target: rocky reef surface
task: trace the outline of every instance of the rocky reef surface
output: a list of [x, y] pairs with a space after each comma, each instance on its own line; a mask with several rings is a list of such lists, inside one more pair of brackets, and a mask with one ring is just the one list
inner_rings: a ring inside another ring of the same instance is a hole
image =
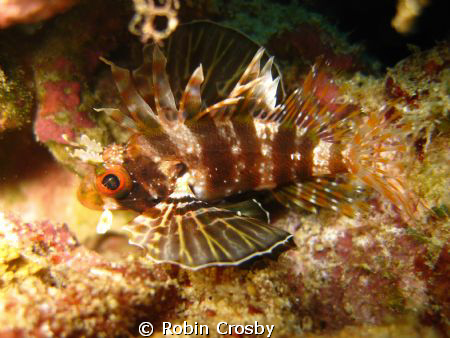
[[[100, 213], [82, 207], [75, 196], [85, 165], [71, 156], [70, 144], [84, 134], [104, 145], [125, 140], [127, 136], [107, 117], [91, 108], [121, 105], [108, 68], [99, 61], [99, 56], [112, 55], [129, 67], [135, 67], [141, 48], [140, 40], [128, 32], [128, 25], [134, 12], [132, 1], [82, 1], [66, 13], [44, 22], [34, 23], [72, 5], [75, 1], [62, 1], [47, 13], [19, 19], [27, 24], [0, 30], [0, 272], [0, 337], [99, 336], [139, 336], [138, 325], [145, 320], [154, 324], [155, 336], [162, 336], [162, 322], [208, 325], [214, 337], [217, 323], [275, 325], [272, 337], [359, 337], [444, 337], [449, 333], [450, 299], [448, 291], [450, 271], [449, 233], [450, 199], [450, 140], [449, 136], [450, 50], [448, 41], [439, 42], [430, 50], [415, 52], [386, 71], [365, 55], [362, 47], [352, 44], [321, 16], [293, 4], [265, 1], [181, 1], [178, 15], [181, 22], [207, 18], [239, 28], [267, 47], [280, 64], [288, 91], [301, 83], [309, 67], [321, 56], [335, 72], [323, 80], [322, 99], [347, 98], [357, 101], [364, 111], [385, 109], [388, 113], [399, 112], [411, 131], [404, 141], [411, 146], [403, 158], [407, 187], [418, 199], [416, 219], [405, 219], [399, 210], [374, 192], [366, 196], [371, 208], [350, 218], [323, 210], [316, 214], [286, 212], [275, 224], [294, 233], [295, 248], [236, 267], [187, 271], [174, 266], [153, 264], [138, 247], [129, 246], [119, 227], [134, 216], [129, 212], [116, 212], [112, 233], [100, 237], [95, 230]], [[16, 1], [30, 6], [41, 1]], [[286, 13], [295, 13], [285, 20]]]

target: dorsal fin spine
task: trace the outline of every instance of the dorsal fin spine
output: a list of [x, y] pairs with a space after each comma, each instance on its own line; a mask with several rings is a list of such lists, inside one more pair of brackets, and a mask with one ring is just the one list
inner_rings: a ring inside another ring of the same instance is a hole
[[110, 117], [120, 125], [125, 128], [130, 130], [135, 131], [137, 130], [137, 126], [133, 119], [125, 115], [121, 110], [114, 108], [94, 108], [95, 111], [99, 112], [103, 112]]
[[137, 91], [134, 85], [130, 71], [126, 69], [117, 66], [105, 58], [101, 57], [100, 59], [105, 63], [110, 66], [117, 88], [128, 110], [128, 115], [133, 118], [138, 125], [154, 126], [158, 124], [156, 116], [151, 108], [143, 99]]
[[[186, 118], [189, 118], [200, 111], [202, 102], [201, 97], [201, 86], [204, 80], [203, 68], [201, 63], [192, 74], [184, 91], [180, 102], [179, 111], [181, 115], [186, 110]], [[179, 117], [179, 122], [184, 122], [185, 119], [183, 117]]]
[[163, 54], [157, 45], [155, 45], [153, 51], [153, 62], [152, 69], [153, 83], [155, 95], [155, 102], [157, 109], [158, 116], [165, 113], [169, 110], [173, 112], [177, 111], [175, 101], [170, 85], [166, 71], [166, 67], [167, 61]]

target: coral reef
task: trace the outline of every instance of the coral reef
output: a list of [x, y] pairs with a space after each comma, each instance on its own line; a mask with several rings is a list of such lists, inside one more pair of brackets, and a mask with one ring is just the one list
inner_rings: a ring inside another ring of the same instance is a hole
[[0, 320], [0, 336], [20, 337], [25, 336], [70, 336], [81, 332], [88, 336], [101, 336], [124, 335], [135, 332], [140, 318], [145, 318], [156, 323], [163, 316], [169, 314], [180, 300], [174, 296], [174, 291], [178, 283], [160, 266], [150, 266], [139, 258], [138, 254], [130, 255], [121, 262], [111, 262], [99, 255], [80, 246], [68, 229], [66, 225], [58, 225], [47, 222], [24, 223], [14, 217], [0, 213], [0, 309], [2, 313]]
[[[295, 233], [295, 248], [236, 267], [187, 271], [172, 266], [152, 264], [140, 249], [129, 245], [119, 231], [120, 226], [133, 217], [126, 213], [114, 213], [113, 232], [102, 236], [96, 235], [95, 229], [100, 213], [83, 208], [75, 198], [79, 179], [69, 168], [83, 175], [83, 165], [71, 156], [70, 144], [84, 134], [103, 144], [127, 139], [109, 119], [91, 108], [100, 106], [118, 107], [120, 103], [108, 70], [98, 59], [99, 55], [112, 56], [131, 69], [137, 65], [122, 54], [138, 54], [142, 46], [128, 34], [128, 24], [133, 14], [131, 2], [99, 0], [77, 6], [67, 13], [50, 21], [33, 33], [32, 39], [16, 31], [13, 40], [5, 38], [0, 43], [0, 269], [0, 336], [137, 336], [139, 322], [153, 322], [156, 337], [162, 337], [162, 322], [200, 324], [210, 326], [210, 336], [214, 337], [217, 323], [247, 324], [276, 325], [272, 337], [380, 337], [384, 336], [443, 337], [449, 332], [450, 304], [448, 293], [449, 268], [450, 153], [448, 126], [449, 42], [438, 44], [431, 50], [414, 53], [381, 76], [348, 75], [356, 70], [373, 70], [359, 53], [359, 48], [344, 42], [313, 15], [311, 20], [287, 18], [290, 27], [269, 23], [261, 26], [260, 8], [270, 12], [269, 4], [256, 1], [227, 4], [221, 2], [181, 3], [179, 17], [186, 21], [200, 17], [217, 17], [229, 23], [246, 21], [237, 14], [244, 7], [253, 12], [255, 37], [267, 41], [276, 58], [281, 59], [288, 87], [296, 86], [316, 57], [322, 55], [342, 71], [331, 79], [321, 77], [317, 95], [331, 103], [340, 87], [345, 95], [338, 99], [357, 101], [364, 111], [385, 109], [386, 113], [401, 112], [403, 125], [410, 126], [411, 151], [404, 154], [408, 188], [420, 198], [415, 219], [404, 219], [396, 208], [375, 193], [365, 192], [372, 209], [363, 210], [352, 219], [322, 210], [317, 214], [288, 212], [279, 216], [276, 225]], [[27, 125], [34, 107], [36, 112], [32, 129], [3, 131]], [[289, 13], [288, 6], [272, 6], [273, 13]], [[34, 134], [44, 145], [34, 142]]]
[[425, 138], [426, 143], [425, 148], [429, 144], [431, 138], [436, 132], [443, 133], [448, 133], [450, 130], [450, 98], [449, 94], [450, 52], [450, 46], [449, 42], [442, 42], [431, 50], [419, 52], [415, 53], [406, 59], [398, 63], [394, 68], [389, 70], [386, 77], [385, 88], [387, 96], [392, 99], [397, 101], [395, 107], [403, 112], [405, 123], [411, 123], [413, 129], [412, 132], [416, 140], [421, 137]]
[[[103, 76], [98, 76], [99, 85], [95, 85], [98, 89], [98, 93], [92, 93], [90, 89], [93, 74], [97, 71], [100, 64], [99, 56], [104, 53], [116, 47], [119, 40], [128, 35], [126, 30], [127, 14], [127, 8], [117, 2], [113, 5], [108, 5], [109, 10], [108, 14], [102, 10], [107, 3], [101, 1], [87, 5], [79, 6], [67, 16], [65, 20], [54, 22], [54, 30], [41, 32], [42, 39], [39, 45], [29, 56], [28, 62], [33, 74], [37, 103], [36, 107], [37, 111], [34, 123], [34, 131], [38, 140], [47, 144], [55, 157], [76, 171], [82, 170], [79, 165], [65, 150], [70, 141], [76, 140], [81, 134], [85, 134], [100, 142], [106, 143], [111, 142], [111, 133], [103, 116], [95, 113], [92, 108], [96, 106], [96, 99], [95, 95], [102, 96], [102, 89], [106, 87], [106, 91], [110, 92], [114, 90], [113, 85], [106, 82]], [[69, 38], [73, 42], [69, 47], [64, 43]], [[103, 25], [97, 25], [100, 20]], [[113, 39], [111, 32], [115, 31]]]
[[309, 12], [299, 5], [297, 1], [290, 3], [286, 6], [275, 2], [267, 1], [253, 0], [244, 2], [232, 0], [230, 1], [219, 2], [217, 5], [219, 12], [224, 13], [225, 19], [223, 23], [229, 26], [234, 27], [245, 33], [262, 45], [267, 45], [270, 38], [281, 32], [290, 31], [298, 26], [302, 22], [316, 23], [317, 25], [322, 24], [322, 30], [333, 31], [332, 27], [318, 14]]

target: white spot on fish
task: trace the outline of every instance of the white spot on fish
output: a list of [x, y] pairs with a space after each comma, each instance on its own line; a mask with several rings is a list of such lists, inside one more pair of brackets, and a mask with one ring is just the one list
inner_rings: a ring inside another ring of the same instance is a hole
[[231, 149], [233, 154], [240, 154], [241, 152], [241, 147], [237, 146], [238, 145], [233, 145]]
[[263, 156], [267, 157], [271, 157], [272, 148], [269, 144], [263, 143], [261, 146], [261, 152]]
[[104, 234], [111, 228], [113, 215], [109, 209], [105, 209], [102, 214], [99, 220], [97, 225], [96, 230], [98, 234]]
[[299, 160], [297, 161], [301, 160], [301, 153], [299, 152], [294, 152], [296, 153], [291, 153], [290, 157], [292, 161], [293, 160]]

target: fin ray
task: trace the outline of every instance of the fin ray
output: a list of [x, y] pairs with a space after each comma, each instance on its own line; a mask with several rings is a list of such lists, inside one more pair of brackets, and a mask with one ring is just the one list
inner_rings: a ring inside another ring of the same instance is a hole
[[100, 59], [110, 66], [118, 91], [129, 112], [129, 116], [141, 126], [153, 127], [158, 125], [157, 119], [152, 109], [144, 100], [136, 89], [130, 71], [120, 67], [109, 61], [103, 58]]
[[269, 252], [275, 247], [288, 241], [293, 236], [282, 230], [263, 223], [258, 219], [241, 215], [226, 209], [209, 206], [204, 202], [194, 200], [186, 203], [169, 203], [161, 202], [156, 208], [154, 212], [147, 212], [137, 217], [125, 228], [131, 233], [130, 242], [146, 249], [150, 257], [157, 262], [168, 262], [180, 265], [187, 268], [196, 269], [212, 265], [236, 265], [253, 257]]
[[172, 121], [178, 116], [175, 101], [166, 71], [166, 67], [167, 61], [165, 57], [162, 52], [156, 44], [153, 49], [153, 54], [152, 75], [154, 95], [157, 113], [159, 118], [163, 118], [168, 121]]
[[347, 136], [346, 142], [351, 145], [344, 160], [349, 172], [370, 187], [377, 191], [395, 205], [404, 211], [408, 218], [414, 219], [417, 208], [418, 200], [414, 193], [413, 193], [406, 188], [405, 179], [401, 173], [403, 170], [403, 165], [399, 159], [406, 150], [405, 140], [409, 129], [409, 125], [395, 124], [400, 115], [399, 111], [386, 118], [382, 112], [370, 112], [366, 121], [362, 120], [360, 122], [352, 135]]
[[356, 190], [353, 186], [347, 183], [338, 183], [330, 179], [318, 178], [313, 181], [305, 182], [299, 182], [276, 189], [273, 193], [275, 197], [279, 202], [288, 207], [298, 207], [305, 210], [316, 213], [318, 207], [324, 207], [341, 213], [347, 216], [351, 217], [355, 214], [356, 207], [364, 210], [365, 206], [364, 202], [354, 201], [349, 195]]
[[[191, 23], [180, 25], [171, 35], [168, 39], [165, 50], [167, 57], [167, 72], [172, 89], [177, 102], [181, 99], [185, 86], [195, 69], [202, 63], [205, 74], [205, 80], [201, 89], [201, 94], [204, 105], [209, 106], [228, 97], [253, 57], [261, 46], [239, 31], [208, 21], [196, 21]], [[282, 76], [280, 71], [275, 64], [272, 70], [275, 76]], [[281, 97], [285, 94], [281, 83], [277, 94]], [[265, 51], [261, 57], [262, 62], [267, 61], [269, 57]]]
[[125, 128], [134, 131], [138, 130], [136, 124], [133, 119], [123, 113], [120, 109], [112, 108], [94, 108], [95, 111], [99, 112], [103, 112], [110, 117], [121, 126]]
[[[180, 102], [179, 111], [186, 114], [186, 119], [190, 119], [194, 114], [199, 112], [201, 108], [202, 103], [201, 96], [201, 86], [204, 80], [203, 71], [201, 63], [192, 74], [184, 91]], [[179, 117], [179, 121], [183, 118]]]

